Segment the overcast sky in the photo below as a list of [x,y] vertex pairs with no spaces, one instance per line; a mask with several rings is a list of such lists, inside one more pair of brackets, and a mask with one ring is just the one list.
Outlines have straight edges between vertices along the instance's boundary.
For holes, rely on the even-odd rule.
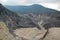
[[46,7],[58,10],[60,11],[60,0],[0,0],[0,4],[1,3],[5,5],[29,5],[36,4],[40,4]]

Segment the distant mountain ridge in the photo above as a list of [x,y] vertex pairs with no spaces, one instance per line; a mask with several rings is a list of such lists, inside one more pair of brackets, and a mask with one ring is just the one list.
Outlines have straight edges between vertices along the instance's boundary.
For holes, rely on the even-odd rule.
[[51,13],[56,13],[57,11],[57,10],[46,8],[41,5],[35,4],[34,5],[28,6],[4,6],[7,8],[13,11],[19,13],[23,14],[27,13],[25,14],[32,13],[38,13],[42,14]]

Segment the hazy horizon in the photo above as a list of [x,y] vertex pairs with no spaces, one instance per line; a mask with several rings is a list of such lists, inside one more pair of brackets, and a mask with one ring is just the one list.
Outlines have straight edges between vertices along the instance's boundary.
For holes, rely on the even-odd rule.
[[0,4],[1,3],[4,5],[16,6],[19,5],[30,6],[28,5],[38,4],[43,6],[49,8],[55,9],[60,11],[60,0],[0,0]]

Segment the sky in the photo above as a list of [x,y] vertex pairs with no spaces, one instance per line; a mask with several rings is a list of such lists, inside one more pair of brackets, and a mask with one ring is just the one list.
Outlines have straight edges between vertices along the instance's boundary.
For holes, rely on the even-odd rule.
[[0,0],[0,4],[1,3],[4,5],[26,5],[26,6],[35,4],[39,4],[49,8],[55,9],[60,11],[60,0]]

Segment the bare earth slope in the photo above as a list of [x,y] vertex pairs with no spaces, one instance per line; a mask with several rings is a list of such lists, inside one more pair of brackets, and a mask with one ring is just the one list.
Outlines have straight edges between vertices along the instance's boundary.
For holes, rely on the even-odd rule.
[[0,40],[13,40],[13,36],[9,33],[9,30],[4,22],[0,22]]

